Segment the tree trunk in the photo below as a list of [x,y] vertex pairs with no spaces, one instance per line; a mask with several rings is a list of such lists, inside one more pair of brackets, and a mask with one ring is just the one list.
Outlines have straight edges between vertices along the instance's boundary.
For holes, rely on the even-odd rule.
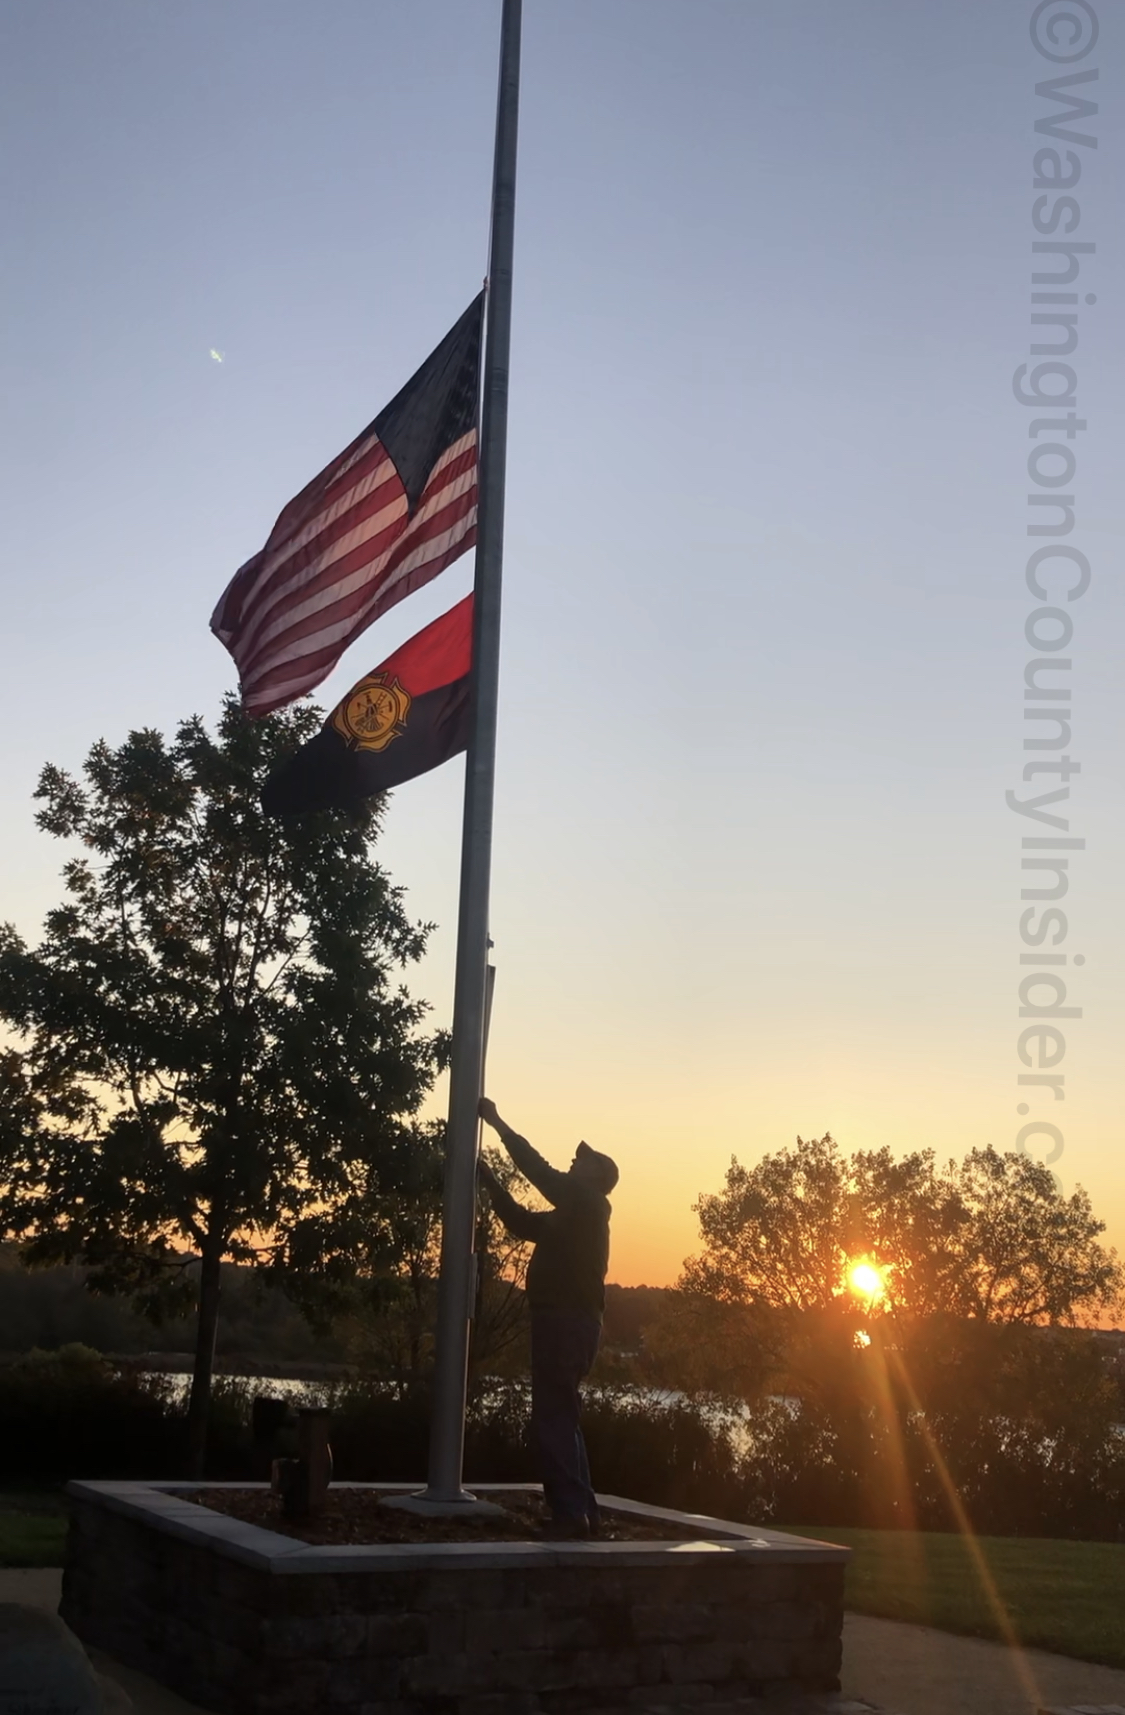
[[202,1252],[195,1356],[188,1411],[188,1447],[189,1475],[196,1480],[204,1476],[208,1421],[221,1291],[221,1248],[208,1244]]

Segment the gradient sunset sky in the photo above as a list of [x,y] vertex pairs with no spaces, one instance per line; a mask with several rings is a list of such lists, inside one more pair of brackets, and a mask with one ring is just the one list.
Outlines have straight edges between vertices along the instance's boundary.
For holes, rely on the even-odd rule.
[[[725,1166],[830,1130],[846,1148],[1009,1149],[1030,1119],[1060,1126],[1062,1184],[1083,1183],[1124,1249],[1123,1034],[1125,373],[1121,311],[1125,22],[1102,0],[1097,47],[1072,65],[1036,53],[1023,0],[771,0],[526,0],[493,922],[498,972],[489,1086],[504,1116],[559,1159],[582,1137],[619,1158],[612,1278],[667,1283],[695,1244],[694,1198],[719,1186]],[[92,741],[216,710],[235,673],[206,622],[231,573],[263,542],[280,507],[384,405],[479,290],[486,254],[499,0],[40,0],[7,9],[1,70],[6,254],[2,328],[4,627],[1,912],[31,938],[59,893],[60,847],[34,830],[30,796],[44,760],[76,768]],[[1012,372],[1029,358],[1033,182],[1040,80],[1093,68],[1081,161],[1079,323],[1074,543],[1093,568],[1089,591],[1068,605],[1059,563],[1044,571],[1074,627],[1071,799],[1056,809],[1087,848],[1069,855],[1067,1003],[1066,1101],[1018,1087],[1021,837],[1051,832],[1008,811],[1004,792],[1051,791],[1057,778],[1024,785],[1024,683],[1029,494],[1030,410],[1013,399]],[[395,793],[380,854],[419,916],[440,925],[414,983],[449,1020],[463,764],[458,762]],[[468,557],[369,631],[317,696],[323,705],[470,588]]]

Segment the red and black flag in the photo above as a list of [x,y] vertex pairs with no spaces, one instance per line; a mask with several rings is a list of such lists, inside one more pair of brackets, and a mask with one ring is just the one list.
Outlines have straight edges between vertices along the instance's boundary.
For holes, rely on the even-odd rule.
[[472,645],[473,597],[469,596],[420,632],[349,690],[318,733],[272,772],[262,792],[262,806],[269,815],[286,815],[335,807],[350,807],[436,767],[467,747]]
[[217,605],[210,626],[236,660],[246,714],[260,717],[307,693],[328,676],[349,644],[387,609],[431,579],[475,543],[477,514],[477,429],[483,294],[479,296],[408,383],[374,421],[282,511],[264,548],[240,568]]

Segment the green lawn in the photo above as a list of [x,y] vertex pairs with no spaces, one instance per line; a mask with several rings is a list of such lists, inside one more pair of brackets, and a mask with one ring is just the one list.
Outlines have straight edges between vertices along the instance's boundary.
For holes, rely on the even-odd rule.
[[[1125,1545],[1037,1539],[984,1537],[976,1539],[1000,1604],[1022,1644],[1125,1669]],[[847,1575],[845,1603],[850,1611],[922,1624],[972,1636],[1002,1639],[1005,1633],[964,1539],[956,1535],[791,1525],[793,1532],[848,1545],[855,1551]]]
[[56,1491],[0,1491],[0,1567],[62,1566],[67,1523],[64,1498]]

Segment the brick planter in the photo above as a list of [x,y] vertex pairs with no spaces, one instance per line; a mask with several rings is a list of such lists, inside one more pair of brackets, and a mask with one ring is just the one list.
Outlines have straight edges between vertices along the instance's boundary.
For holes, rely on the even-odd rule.
[[191,1485],[77,1481],[68,1486],[72,1514],[60,1613],[79,1637],[221,1715],[544,1715],[619,1705],[662,1706],[737,1699],[766,1691],[833,1691],[839,1682],[845,1548],[601,1496],[605,1510],[643,1514],[684,1525],[684,1541],[465,1544],[315,1547],[191,1504]]

